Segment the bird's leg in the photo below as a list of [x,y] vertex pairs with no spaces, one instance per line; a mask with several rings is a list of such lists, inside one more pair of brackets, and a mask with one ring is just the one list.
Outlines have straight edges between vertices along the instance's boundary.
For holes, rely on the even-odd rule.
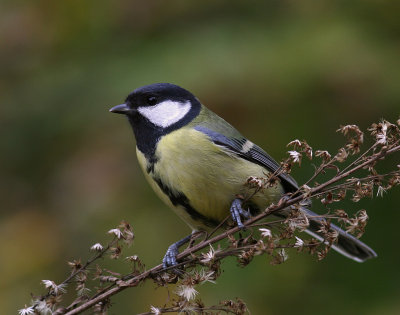
[[233,200],[230,210],[233,221],[237,224],[239,228],[244,228],[244,226],[241,220],[240,216],[242,215],[243,217],[248,218],[251,216],[249,211],[244,210],[242,207],[242,203],[243,203],[242,199],[238,198],[237,198]]
[[177,265],[177,263],[176,258],[179,253],[179,247],[183,245],[188,242],[191,239],[192,235],[192,233],[184,238],[178,241],[170,246],[169,247],[163,259],[163,268],[166,268],[172,266]]

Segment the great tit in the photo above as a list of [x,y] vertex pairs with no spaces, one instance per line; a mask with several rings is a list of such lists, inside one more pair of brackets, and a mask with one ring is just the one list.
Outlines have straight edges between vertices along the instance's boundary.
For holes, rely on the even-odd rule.
[[[190,92],[176,85],[165,83],[158,83],[140,87],[129,94],[124,103],[111,108],[111,112],[126,115],[132,127],[136,140],[136,151],[138,160],[147,180],[158,196],[171,208],[195,231],[209,231],[219,225],[230,213],[233,220],[239,227],[243,227],[242,219],[265,209],[272,203],[278,201],[285,193],[297,191],[298,185],[292,177],[286,174],[281,174],[279,184],[275,187],[264,189],[255,194],[245,183],[250,176],[261,177],[278,169],[280,165],[258,146],[241,135],[236,129],[223,119],[208,109]],[[347,257],[359,262],[378,256],[375,252],[365,244],[336,226],[330,225],[339,234],[337,243],[331,247]],[[172,266],[177,264],[176,258],[179,247],[190,240],[190,235],[169,247],[163,261],[164,267]],[[322,219],[315,219],[316,214],[305,208],[303,212],[309,219],[308,233],[322,241],[323,239],[319,234]],[[287,209],[278,213],[279,217],[287,217],[291,211]]]

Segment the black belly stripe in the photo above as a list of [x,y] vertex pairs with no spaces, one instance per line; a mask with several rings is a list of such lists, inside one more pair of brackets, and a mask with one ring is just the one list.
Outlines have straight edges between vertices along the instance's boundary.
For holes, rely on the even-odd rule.
[[218,226],[219,222],[213,219],[208,218],[200,213],[191,206],[189,201],[185,194],[181,192],[177,192],[173,193],[171,189],[162,182],[160,178],[153,178],[162,191],[167,195],[174,206],[181,205],[194,221],[201,221],[205,226],[213,227]]

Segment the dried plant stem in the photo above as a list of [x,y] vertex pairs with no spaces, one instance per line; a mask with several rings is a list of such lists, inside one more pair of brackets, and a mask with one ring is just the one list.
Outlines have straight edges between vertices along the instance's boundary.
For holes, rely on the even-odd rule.
[[[368,158],[362,163],[342,173],[335,176],[329,180],[313,188],[305,196],[304,194],[293,197],[288,196],[281,199],[276,206],[273,204],[260,214],[251,218],[244,223],[247,227],[263,219],[272,213],[278,211],[295,204],[303,200],[311,198],[327,191],[326,188],[340,181],[356,172],[358,170],[373,164],[384,156],[396,152],[400,151],[400,146],[398,146],[386,151],[384,149]],[[74,309],[73,309],[66,313],[68,315],[78,314],[91,307],[97,303],[110,297],[132,286],[136,286],[139,282],[152,277],[159,273],[172,269],[172,267],[163,269],[162,264],[160,264],[146,271],[141,274],[129,279],[120,281],[104,289],[102,293],[96,295],[86,302]],[[236,226],[224,232],[209,239],[204,240],[190,248],[187,249],[178,255],[177,259],[180,260],[196,252],[224,239],[240,230],[240,228]]]
[[[19,311],[21,315],[36,313],[79,314],[91,308],[97,314],[104,314],[110,306],[110,297],[130,287],[134,287],[148,280],[153,280],[157,285],[162,286],[179,281],[175,298],[162,308],[151,307],[151,312],[141,314],[158,314],[176,312],[198,312],[202,313],[223,312],[237,314],[245,314],[247,307],[241,299],[224,301],[219,305],[205,307],[200,300],[193,300],[198,293],[193,286],[209,281],[213,282],[221,274],[220,261],[229,256],[237,257],[240,266],[248,265],[256,255],[267,254],[272,258],[270,264],[280,264],[287,259],[286,248],[296,248],[299,252],[305,249],[316,255],[319,260],[325,258],[332,245],[336,242],[338,237],[330,227],[330,222],[334,219],[357,237],[361,236],[364,231],[368,216],[365,210],[360,210],[351,218],[342,208],[333,213],[306,217],[302,208],[310,206],[311,199],[320,198],[321,203],[325,205],[345,199],[347,191],[353,191],[352,200],[356,202],[365,197],[373,197],[374,187],[378,187],[377,195],[381,195],[387,190],[400,184],[400,164],[397,169],[380,175],[375,167],[378,161],[384,159],[389,155],[400,151],[400,131],[399,127],[386,121],[373,125],[369,130],[376,139],[375,143],[360,155],[360,147],[363,141],[363,133],[356,125],[341,126],[340,130],[349,140],[333,158],[327,151],[316,151],[315,156],[323,159],[309,180],[294,192],[285,194],[276,204],[272,204],[263,211],[244,222],[245,226],[251,233],[233,235],[242,230],[237,225],[214,235],[222,226],[226,226],[230,215],[208,234],[201,232],[193,234],[191,242],[177,257],[178,265],[165,268],[160,264],[148,270],[136,255],[126,257],[133,265],[133,272],[124,276],[96,265],[96,270],[92,272],[88,267],[95,261],[107,254],[114,259],[120,258],[123,244],[132,244],[134,234],[131,225],[124,221],[116,228],[109,231],[114,237],[104,249],[98,242],[91,247],[98,252],[82,266],[79,260],[68,263],[73,271],[59,286],[49,279],[42,281],[49,290],[47,294],[34,301],[31,306]],[[265,178],[249,177],[246,184],[256,193],[274,186],[289,173],[294,163],[300,165],[303,154],[311,160],[313,155],[311,147],[304,141],[295,140],[288,144],[295,149],[288,152],[290,156],[273,174],[266,174]],[[320,234],[321,240],[312,239],[304,241],[293,234],[297,231],[303,231],[309,227],[308,219],[316,219],[321,225]],[[76,281],[77,298],[65,308],[60,305],[61,299],[67,285]],[[88,293],[87,282],[91,273],[100,281],[100,288],[96,287],[97,292],[90,297]],[[310,187],[317,177],[329,169],[336,169],[336,173],[330,179]],[[283,219],[266,221],[265,218],[283,210],[289,214]],[[341,170],[338,165],[354,154],[359,155],[355,160]],[[229,245],[218,245],[216,250],[212,245],[226,239]],[[356,178],[355,173],[362,170],[369,173]],[[269,228],[274,229],[279,234],[273,234]],[[193,242],[205,234],[194,246]],[[205,253],[204,248],[209,248],[209,252]],[[256,227],[262,227],[256,232]],[[396,122],[400,126],[400,119]]]
[[319,192],[324,190],[324,188],[329,186],[349,176],[354,173],[360,169],[364,168],[369,165],[373,165],[373,163],[377,161],[383,157],[389,154],[391,154],[400,151],[400,146],[396,146],[390,150],[383,150],[383,149],[379,152],[373,155],[368,159],[364,162],[345,172],[336,176],[322,184],[316,187],[312,188],[311,189],[311,194],[314,195],[314,193]]

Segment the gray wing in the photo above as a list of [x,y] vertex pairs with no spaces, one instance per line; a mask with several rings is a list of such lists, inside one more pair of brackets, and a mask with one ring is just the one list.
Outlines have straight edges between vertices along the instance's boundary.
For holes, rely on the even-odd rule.
[[[262,149],[245,138],[241,136],[242,137],[229,137],[208,128],[204,126],[198,125],[193,128],[205,134],[216,144],[227,148],[242,158],[258,164],[264,167],[271,172],[275,172],[280,166],[275,160]],[[281,183],[285,191],[288,192],[297,191],[298,185],[294,179],[290,176],[286,174],[282,174],[278,176],[281,180]]]

